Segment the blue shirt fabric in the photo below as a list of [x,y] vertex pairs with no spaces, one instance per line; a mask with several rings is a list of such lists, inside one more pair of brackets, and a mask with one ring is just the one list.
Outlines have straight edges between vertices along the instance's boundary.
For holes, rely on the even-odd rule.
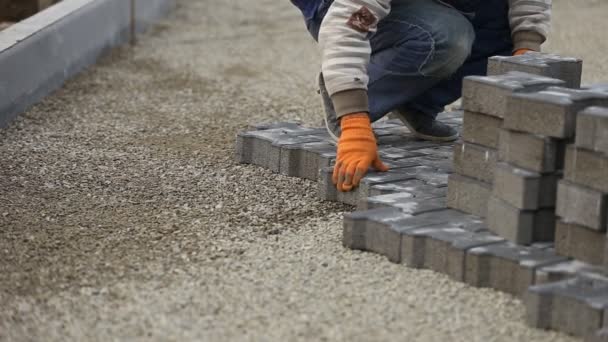
[[324,0],[291,0],[291,1],[294,5],[300,9],[306,19],[312,19],[317,11],[317,10],[319,6],[322,2]]

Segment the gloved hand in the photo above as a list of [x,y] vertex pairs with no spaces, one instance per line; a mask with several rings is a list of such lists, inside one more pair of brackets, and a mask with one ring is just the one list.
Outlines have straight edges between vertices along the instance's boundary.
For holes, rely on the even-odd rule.
[[524,54],[528,52],[532,52],[533,50],[525,48],[520,49],[516,50],[513,54],[513,56],[516,56]]
[[366,113],[357,113],[342,117],[341,122],[341,133],[337,149],[337,160],[334,169],[332,179],[338,190],[345,192],[349,191],[356,187],[367,172],[370,166],[380,171],[388,171],[388,167],[383,164],[379,158],[377,150],[377,143],[371,125],[369,117]]

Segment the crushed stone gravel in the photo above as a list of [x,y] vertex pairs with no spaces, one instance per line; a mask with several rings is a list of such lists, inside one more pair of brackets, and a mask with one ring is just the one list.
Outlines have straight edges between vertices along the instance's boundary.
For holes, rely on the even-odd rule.
[[[523,305],[516,298],[487,289],[474,289],[436,273],[405,268],[373,254],[347,250],[341,246],[341,217],[352,208],[316,199],[316,183],[275,175],[256,167],[236,164],[232,157],[236,132],[253,124],[284,120],[299,121],[309,125],[320,125],[320,104],[314,84],[319,62],[314,42],[308,36],[298,13],[288,1],[179,0],[176,11],[140,38],[137,48],[119,47],[0,132],[0,340],[77,340],[336,340],[573,341],[563,334],[526,328]],[[552,50],[586,58],[585,81],[596,82],[608,78],[603,19],[600,13],[608,8],[604,2],[588,0],[573,2],[555,0],[556,32],[548,47]]]

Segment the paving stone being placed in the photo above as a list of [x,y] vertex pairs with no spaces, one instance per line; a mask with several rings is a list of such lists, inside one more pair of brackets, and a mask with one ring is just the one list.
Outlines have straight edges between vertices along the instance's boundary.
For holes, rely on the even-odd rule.
[[535,92],[553,86],[562,86],[565,84],[563,81],[520,72],[510,72],[506,74],[491,76],[470,76],[465,78],[463,82],[462,101],[465,111],[480,113],[497,117],[503,119],[507,114],[507,100],[509,95],[516,93]]
[[528,324],[534,327],[544,329],[553,329],[577,336],[583,337],[602,328],[604,311],[608,306],[608,279],[598,275],[586,274],[569,279],[553,283],[531,286],[525,296],[524,301],[526,308],[526,317]]
[[556,255],[553,249],[543,245],[523,246],[508,242],[473,248],[467,252],[466,261],[465,282],[475,287],[488,287],[518,296],[522,296],[530,285],[534,284],[536,270],[542,267],[565,261],[567,258]]
[[449,175],[448,186],[447,203],[448,207],[456,209],[481,217],[485,217],[487,212],[487,205],[492,189],[490,184],[479,181],[472,178],[456,174]]
[[568,88],[580,88],[581,83],[582,69],[583,61],[576,58],[564,57],[553,54],[532,52],[521,55],[515,56],[496,56],[489,58],[488,65],[488,75],[500,75],[512,71],[518,71],[563,80]]
[[382,161],[399,160],[408,158],[424,156],[425,154],[415,151],[406,150],[401,148],[394,147],[389,145],[389,146],[378,146],[378,152]]
[[565,148],[566,144],[562,141],[557,139],[526,133],[502,129],[500,133],[498,153],[498,159],[513,165],[532,171],[543,173],[554,172],[563,168]]
[[602,192],[574,184],[573,183],[563,180],[559,182],[557,200],[556,213],[564,222],[578,224],[597,231],[605,232],[607,227],[608,203],[608,195]]
[[502,126],[503,120],[497,117],[474,112],[466,111],[464,115],[462,130],[461,135],[464,141],[495,149],[498,149],[499,131]]
[[513,206],[501,199],[491,196],[488,202],[487,214],[486,221],[489,229],[496,234],[512,242],[522,245],[528,245],[535,242],[540,242],[553,241],[555,232],[555,214],[553,209],[545,209],[534,211],[522,210]]
[[414,167],[388,170],[388,172],[382,172],[370,171],[361,181],[359,186],[350,192],[342,192],[338,191],[332,181],[333,167],[322,168],[320,172],[319,183],[319,196],[321,199],[339,202],[355,206],[361,201],[369,197],[370,189],[375,185],[384,184],[417,179],[421,173],[430,174],[437,172],[435,169],[425,166],[416,166]]
[[590,273],[596,273],[600,274],[605,273],[604,269],[598,266],[577,260],[567,260],[558,263],[542,267],[536,270],[535,281],[535,285],[541,284],[545,284],[560,281],[578,276],[578,275]]
[[576,145],[579,147],[594,151],[601,152],[608,155],[608,107],[590,107],[579,113],[577,120],[577,128]]
[[465,264],[466,252],[473,248],[504,242],[505,240],[486,231],[483,222],[466,226],[453,222],[428,226],[403,232],[402,236],[401,249],[402,262],[410,267],[430,269],[440,273],[445,274],[458,281],[464,281],[465,275]]
[[564,172],[564,179],[580,185],[606,193],[608,193],[608,155],[604,155],[603,153],[595,152],[569,145],[566,149]]
[[608,105],[608,94],[590,90],[581,90],[553,87],[533,93],[521,93],[510,96],[507,102],[507,110],[509,114],[505,118],[503,127],[507,129],[562,139],[574,139],[576,124],[577,113],[588,107],[595,106]]
[[558,174],[548,174],[544,175],[515,167],[506,163],[501,162],[496,165],[495,175],[493,187],[493,195],[502,200],[519,209],[526,210],[536,210],[544,208],[554,208],[556,204],[557,183],[560,177]]
[[579,225],[566,223],[558,219],[555,230],[555,244],[556,252],[561,255],[571,257],[581,261],[595,265],[601,265],[605,262],[606,242],[606,233],[593,230]]

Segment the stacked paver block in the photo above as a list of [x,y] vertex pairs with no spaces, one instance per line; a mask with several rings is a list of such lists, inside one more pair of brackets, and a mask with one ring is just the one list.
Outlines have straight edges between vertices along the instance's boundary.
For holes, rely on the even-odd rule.
[[454,150],[454,173],[450,177],[449,181],[448,202],[449,206],[485,218],[492,188],[498,155],[498,149],[499,134],[504,119],[507,114],[507,100],[509,95],[517,93],[527,93],[545,89],[549,87],[564,85],[563,81],[515,71],[504,74],[485,77],[478,76],[465,78],[463,86],[463,99],[464,117],[462,135],[462,141],[456,144]]
[[487,75],[501,75],[511,71],[519,71],[562,80],[566,82],[565,86],[571,88],[580,88],[583,63],[581,59],[560,56],[553,54],[531,52],[517,56],[497,56],[489,58]]
[[556,226],[556,248],[559,253],[583,261],[598,265],[606,263],[606,251],[607,245],[606,230],[608,223],[608,177],[608,143],[608,107],[591,107],[579,113],[577,120],[577,131],[575,143],[568,146],[566,153],[565,172],[565,177],[559,184],[557,206],[556,212],[560,219]]
[[498,153],[499,162],[495,174],[492,196],[488,203],[488,213],[487,220],[490,230],[516,243],[525,244],[541,241],[552,241],[555,237],[555,214],[557,184],[562,175],[564,164],[565,145],[574,139],[577,113],[588,106],[604,103],[608,100],[607,94],[592,90],[577,90],[565,88],[552,87],[537,92],[514,94],[508,98],[507,113],[500,134]]

